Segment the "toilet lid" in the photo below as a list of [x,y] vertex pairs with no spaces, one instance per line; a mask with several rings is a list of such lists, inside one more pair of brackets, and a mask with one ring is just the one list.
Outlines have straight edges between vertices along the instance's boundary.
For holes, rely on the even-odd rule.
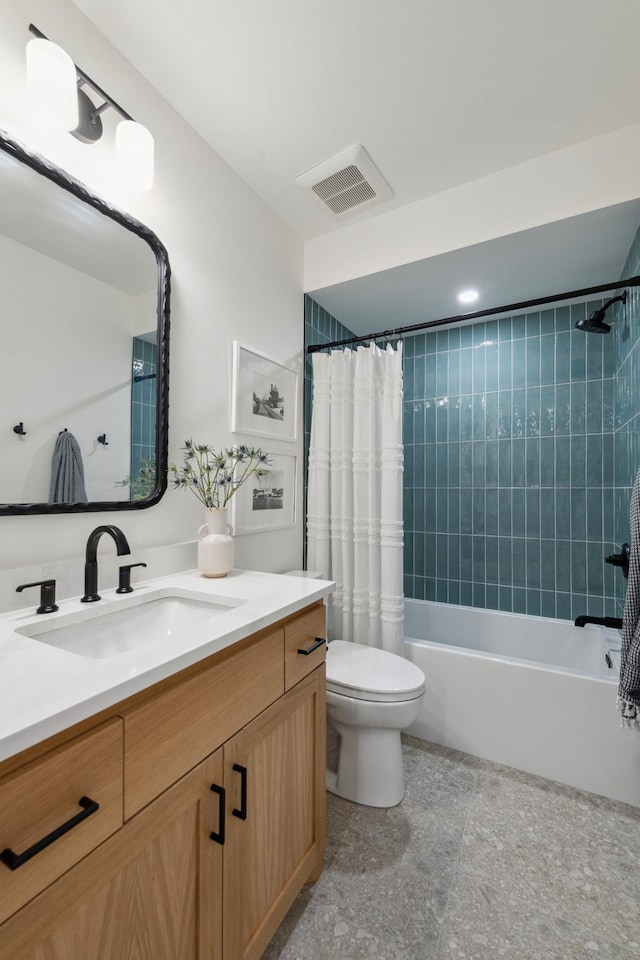
[[350,642],[336,640],[328,644],[326,662],[327,690],[357,699],[376,701],[396,702],[415,699],[423,693],[425,688],[425,677],[421,669],[411,662],[401,657],[382,650]]

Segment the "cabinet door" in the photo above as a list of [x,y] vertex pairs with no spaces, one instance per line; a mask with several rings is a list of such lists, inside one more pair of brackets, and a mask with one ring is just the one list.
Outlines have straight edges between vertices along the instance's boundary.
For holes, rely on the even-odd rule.
[[224,745],[224,771],[227,800],[227,840],[224,850],[223,881],[223,960],[258,960],[302,885],[320,875],[324,845],[325,796],[325,671],[322,665]]
[[221,960],[221,895],[222,847],[211,839],[211,832],[219,829],[219,797],[211,791],[211,783],[222,783],[222,750],[217,751],[166,792],[74,868],[3,925],[0,941],[0,959],[18,956],[27,960]]

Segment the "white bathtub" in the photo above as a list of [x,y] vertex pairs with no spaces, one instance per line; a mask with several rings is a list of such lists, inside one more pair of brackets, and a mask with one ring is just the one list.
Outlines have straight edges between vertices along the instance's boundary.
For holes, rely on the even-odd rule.
[[[616,702],[620,633],[593,626],[577,628],[571,622],[490,611],[426,601],[405,600],[405,644],[407,657],[424,669],[428,690],[420,716],[407,732],[415,736],[640,807],[640,731],[621,728]],[[607,666],[607,654],[613,666]]]

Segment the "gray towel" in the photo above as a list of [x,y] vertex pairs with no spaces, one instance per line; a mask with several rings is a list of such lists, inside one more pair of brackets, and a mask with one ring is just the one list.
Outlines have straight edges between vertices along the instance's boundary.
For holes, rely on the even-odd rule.
[[84,472],[81,454],[79,446],[73,435],[66,430],[59,433],[55,446],[52,461],[52,471],[49,498],[49,503],[87,503],[87,498],[84,482]]
[[623,725],[640,729],[640,469],[636,477],[632,491],[630,509],[631,547],[630,552],[628,582],[623,617],[620,674],[618,693],[618,703],[620,707]]

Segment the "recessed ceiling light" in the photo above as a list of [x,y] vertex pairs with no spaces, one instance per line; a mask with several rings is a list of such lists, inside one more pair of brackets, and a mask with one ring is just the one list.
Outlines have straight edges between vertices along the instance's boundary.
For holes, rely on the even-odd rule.
[[479,292],[473,289],[469,289],[463,291],[458,294],[458,300],[463,303],[472,303],[476,301],[479,296]]

